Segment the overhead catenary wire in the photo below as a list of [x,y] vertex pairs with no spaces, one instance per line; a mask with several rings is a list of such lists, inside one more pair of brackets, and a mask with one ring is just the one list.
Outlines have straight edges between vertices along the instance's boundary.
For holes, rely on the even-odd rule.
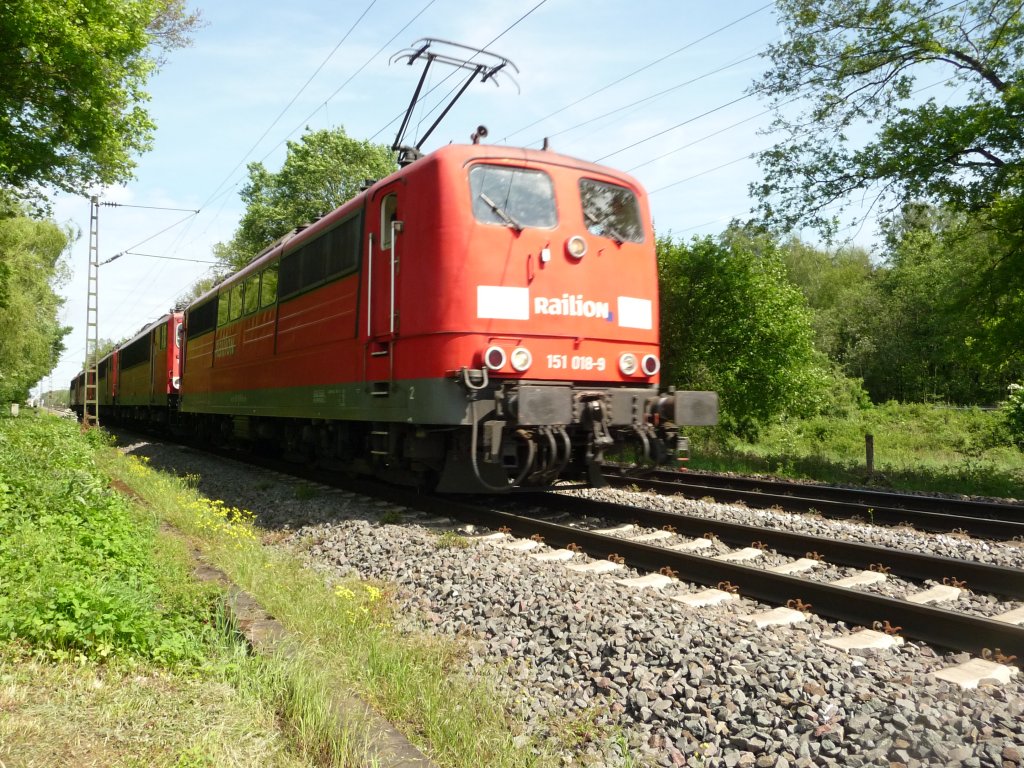
[[[670,127],[657,132],[596,159],[595,162],[599,162],[640,145],[690,123],[696,120],[714,113],[745,99],[765,93],[765,87],[755,87],[742,96]],[[968,0],[957,0],[952,3],[925,16],[926,20],[944,12],[965,4]],[[759,116],[801,100],[802,96],[798,95],[773,106],[772,109],[762,112]],[[910,95],[913,95],[940,83],[932,83],[934,84],[914,90]],[[602,118],[614,113],[614,111],[602,116]],[[948,82],[954,78],[947,78],[944,82]],[[620,109],[627,109],[632,105],[628,105]]]
[[746,94],[710,109],[676,124],[607,154],[593,161],[597,164],[608,158],[650,141],[672,131],[715,113],[721,110],[752,97],[753,94]]
[[[292,129],[259,160],[263,162],[290,137],[304,126],[315,114],[332,100],[403,32],[437,1],[429,0],[424,6],[350,76],[319,106]],[[285,107],[274,122],[241,160],[227,175],[203,204],[203,209],[220,199],[224,199],[219,210],[204,231],[206,233],[223,211],[227,195],[242,182],[237,182],[225,188],[221,189],[234,174],[289,108]],[[344,41],[344,37],[330,54],[333,55]],[[304,89],[317,73],[315,72],[303,87]],[[345,37],[355,28],[354,24]],[[324,67],[322,63],[317,72]],[[356,24],[362,19],[361,15]],[[294,97],[289,106],[295,101]]]
[[128,255],[167,260],[187,262],[202,264],[216,265],[222,262],[215,261],[196,259],[155,254],[151,254],[132,251],[125,251],[122,255]]
[[188,216],[184,217],[162,229],[150,236],[119,252],[123,254],[154,239],[160,235],[187,221],[197,215],[199,211],[193,211]]
[[273,147],[261,159],[262,163],[267,157],[297,131],[301,129],[317,112],[324,107],[340,93],[342,89],[346,86],[358,75],[378,56],[393,43],[395,39],[411,25],[437,1],[430,0],[427,4],[417,13],[371,56],[346,80],[312,112],[301,121],[286,135],[284,139]]
[[[720,73],[740,64],[748,62],[760,56],[760,51],[743,58],[709,71],[627,104],[591,118],[548,135],[547,138],[554,138],[603,119],[610,117],[647,102],[661,97],[676,90],[700,81],[706,78]],[[540,143],[538,140],[530,143]]]
[[278,114],[260,136],[219,184],[199,208],[204,208],[215,199],[217,194],[243,164],[292,106],[313,80],[318,75],[376,3],[378,0],[372,0],[350,27],[331,51],[293,96],[287,104]]
[[[652,195],[665,190],[703,176],[726,167],[734,165],[745,160],[751,159],[775,145],[770,145],[759,150],[747,153],[726,162],[664,185],[649,191],[648,195]],[[760,115],[756,115],[740,121],[674,150],[668,154],[684,149],[706,139],[735,127]],[[913,91],[908,95],[912,96],[953,81],[953,76],[925,85]],[[643,163],[632,170],[660,159],[667,155],[661,155],[653,160]],[[799,99],[792,99],[784,104],[788,104]],[[808,130],[801,133],[808,134]],[[628,147],[618,151],[625,151]]]
[[774,0],[724,25],[645,65],[550,113],[512,132],[502,139],[503,143],[513,136],[565,111],[642,72],[718,34],[767,9],[775,4]]

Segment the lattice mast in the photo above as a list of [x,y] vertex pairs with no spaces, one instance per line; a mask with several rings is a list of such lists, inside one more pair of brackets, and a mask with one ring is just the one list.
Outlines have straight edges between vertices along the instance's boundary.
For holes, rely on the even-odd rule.
[[89,265],[88,269],[85,371],[85,385],[83,419],[83,427],[99,426],[98,409],[98,269],[99,265],[98,250],[98,217],[99,201],[97,196],[91,196],[90,202]]

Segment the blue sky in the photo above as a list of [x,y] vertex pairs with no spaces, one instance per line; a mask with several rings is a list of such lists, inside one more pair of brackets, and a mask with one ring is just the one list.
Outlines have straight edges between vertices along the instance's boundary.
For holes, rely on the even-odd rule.
[[[489,127],[489,142],[536,147],[548,136],[553,150],[629,171],[649,190],[656,229],[683,237],[720,232],[731,218],[745,216],[751,208],[746,186],[760,175],[748,154],[770,146],[771,138],[758,133],[770,122],[763,103],[744,94],[765,66],[757,54],[778,37],[773,7],[759,0],[724,3],[705,0],[545,0],[408,0],[298,0],[294,3],[223,0],[200,7],[207,25],[196,34],[193,47],[175,52],[150,83],[150,111],[158,126],[152,150],[140,158],[134,182],[101,192],[104,202],[200,210],[199,214],[106,206],[100,209],[100,261],[126,250],[181,259],[210,260],[212,245],[230,238],[243,210],[238,195],[247,162],[262,161],[271,171],[281,167],[287,139],[298,140],[304,130],[343,125],[349,135],[390,145],[421,70],[388,60],[423,36],[488,47],[517,65],[516,83],[473,84],[427,142],[426,151],[449,142],[466,142],[478,123]],[[162,315],[209,265],[127,255],[100,268],[99,333],[102,338],[122,338]],[[44,389],[65,387],[84,359],[89,202],[62,195],[55,202],[56,219],[75,225],[84,233],[70,254],[73,278],[62,290],[67,299],[64,322],[74,326],[66,351]],[[428,111],[455,83],[446,81],[414,116],[412,129],[428,126],[438,114]],[[446,73],[439,68],[427,87],[436,86]]]

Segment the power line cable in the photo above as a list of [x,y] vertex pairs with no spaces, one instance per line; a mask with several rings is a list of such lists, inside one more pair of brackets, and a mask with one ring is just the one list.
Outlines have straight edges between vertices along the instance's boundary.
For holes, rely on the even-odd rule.
[[688,124],[752,97],[754,93],[750,93],[710,109],[700,114],[685,120],[670,127],[657,132],[647,137],[605,155],[593,161],[597,163],[652,140]]
[[[709,77],[759,57],[761,53],[760,51],[692,78],[635,101],[556,132],[548,135],[547,139],[556,137],[632,108]],[[538,140],[530,143],[540,143]]]
[[[651,135],[634,143],[598,158],[595,162],[599,162],[658,137],[700,118],[706,116],[745,99],[760,94],[767,89],[762,87],[752,89],[745,95],[706,112]],[[931,18],[966,3],[969,0],[957,0],[957,1],[924,17],[926,19]],[[804,98],[799,95],[773,107],[771,111]],[[925,89],[934,86],[927,87],[915,90],[911,95]],[[945,82],[953,78],[948,78]]]
[[198,211],[192,211],[189,215],[179,220],[150,236],[121,251],[119,255],[123,254],[128,251],[133,249],[150,241],[162,234],[192,218],[198,214]]
[[[637,165],[626,170],[630,173],[640,168],[662,159],[670,155],[691,147],[702,142],[726,132],[753,120],[771,113],[774,109],[769,109],[738,121],[669,151]],[[780,108],[794,102],[799,100],[800,96],[778,105]]]
[[[699,172],[649,191],[647,195],[652,196],[665,190],[752,158],[770,147],[751,152],[711,168]],[[670,154],[690,146],[764,114],[763,112],[715,132],[666,154]],[[912,96],[950,82],[956,77],[950,77],[929,84],[914,90],[908,95]],[[718,217],[714,220],[680,230],[680,233],[698,229],[721,220],[726,217]],[[823,211],[843,208],[847,205],[847,201],[834,201],[823,208]],[[866,215],[859,225],[858,230],[854,237],[862,230],[866,219]],[[646,165],[665,156],[663,155],[640,165]],[[854,224],[850,224],[841,231],[851,230]],[[782,105],[798,100],[799,96]],[[738,216],[728,216],[730,220]],[[805,130],[802,135],[811,132]]]
[[[429,0],[425,6],[418,12],[396,33],[370,57],[347,79],[316,109],[287,134],[284,138],[273,147],[261,158],[260,162],[262,162],[292,135],[304,125],[322,108],[330,101],[336,97],[341,91],[347,85],[357,76],[389,45],[427,10],[437,1],[435,0]],[[254,145],[238,164],[231,170],[206,201],[203,206],[204,209],[217,200],[223,197],[225,199],[214,218],[203,231],[203,233],[207,232],[215,221],[219,218],[226,204],[226,197],[231,191],[239,186],[240,182],[237,182],[221,191],[221,187],[230,179],[250,154],[251,154],[273,126],[283,115],[287,110],[287,106],[274,122]],[[330,54],[333,55],[344,40],[344,37]],[[346,35],[350,34],[355,25],[353,26]],[[364,13],[356,23],[366,14],[366,10]],[[322,68],[323,64],[317,70],[318,73]],[[295,102],[294,97],[290,105]],[[310,79],[311,81],[316,72]],[[305,84],[308,85],[309,81]]]
[[342,45],[375,4],[378,0],[371,0],[369,4],[327,56],[308,79],[299,89],[288,103],[279,113],[256,141],[214,190],[200,208],[203,208],[212,201],[223,185],[228,181],[286,113]]
[[122,254],[151,258],[187,262],[202,264],[215,265],[221,263],[218,261],[213,261],[187,258],[163,255],[143,253],[132,251],[127,251]]
[[396,38],[410,26],[437,1],[429,0],[429,2],[371,56],[320,105],[287,134],[284,139],[268,151],[260,161],[264,160],[283,143],[311,119],[320,109],[324,107],[334,98],[383,51],[394,42]]
[[752,158],[759,153],[768,149],[771,145],[769,147],[755,151],[708,169],[650,191],[647,195],[652,195],[691,180],[701,177],[718,170]]
[[630,168],[625,171],[629,173],[663,159],[671,155],[696,145],[765,115],[770,113],[772,110],[766,110],[731,124],[676,148]]
[[611,82],[559,109],[507,135],[501,141],[506,141],[513,136],[579,104],[608,89],[666,60],[671,57],[696,45],[767,9],[775,4],[774,0],[757,9],[718,28],[655,60]]

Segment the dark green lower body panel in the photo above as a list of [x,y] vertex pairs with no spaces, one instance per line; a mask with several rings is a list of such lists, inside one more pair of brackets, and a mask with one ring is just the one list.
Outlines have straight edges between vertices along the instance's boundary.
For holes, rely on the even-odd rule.
[[425,379],[393,383],[386,391],[361,383],[341,385],[337,384],[308,387],[295,387],[221,393],[189,393],[182,395],[180,409],[184,413],[355,421],[396,422],[422,424],[456,425],[469,423],[469,399],[466,389],[454,380],[438,379]]

